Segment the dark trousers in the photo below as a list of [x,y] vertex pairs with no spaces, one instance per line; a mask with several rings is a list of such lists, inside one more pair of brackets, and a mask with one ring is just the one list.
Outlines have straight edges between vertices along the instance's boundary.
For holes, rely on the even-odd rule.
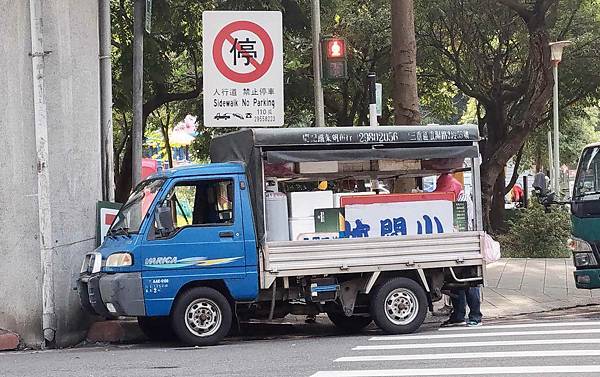
[[481,302],[480,301],[480,291],[479,287],[472,287],[465,289],[460,289],[452,290],[453,296],[451,298],[453,309],[450,319],[453,321],[461,321],[465,319],[466,313],[466,304],[469,308],[469,321],[480,322],[482,318],[482,315],[480,309]]

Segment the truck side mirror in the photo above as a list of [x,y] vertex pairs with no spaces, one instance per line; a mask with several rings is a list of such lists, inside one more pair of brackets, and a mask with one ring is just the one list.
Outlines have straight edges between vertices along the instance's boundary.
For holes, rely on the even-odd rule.
[[155,216],[156,228],[160,233],[161,236],[166,236],[173,232],[175,228],[173,220],[171,208],[168,206],[159,205],[155,211]]

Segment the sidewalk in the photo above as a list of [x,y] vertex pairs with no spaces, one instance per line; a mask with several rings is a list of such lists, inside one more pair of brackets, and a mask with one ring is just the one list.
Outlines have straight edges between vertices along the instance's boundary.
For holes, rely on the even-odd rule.
[[572,272],[574,268],[572,258],[524,259],[517,259],[507,258],[486,266],[486,282],[483,292],[482,311],[485,317],[496,317],[538,312],[583,305],[600,304],[600,290],[582,290],[576,288]]

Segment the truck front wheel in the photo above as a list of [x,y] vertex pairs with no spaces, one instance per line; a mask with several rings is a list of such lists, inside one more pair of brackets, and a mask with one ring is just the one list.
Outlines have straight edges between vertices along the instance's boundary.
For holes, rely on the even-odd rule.
[[427,299],[425,291],[419,284],[412,280],[407,278],[398,277],[389,280],[375,289],[373,293],[373,297],[371,301],[371,314],[376,324],[385,332],[389,334],[401,334],[412,333],[418,329],[425,319],[427,312]]
[[232,311],[229,303],[225,296],[213,288],[205,287],[196,287],[185,292],[178,298],[171,316],[173,328],[178,337],[181,341],[190,345],[199,346],[205,346],[217,344],[226,336],[230,329],[232,324]]

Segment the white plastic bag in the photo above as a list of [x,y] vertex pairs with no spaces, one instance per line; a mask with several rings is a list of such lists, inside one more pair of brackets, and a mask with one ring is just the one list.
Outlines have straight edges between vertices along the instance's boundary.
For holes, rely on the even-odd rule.
[[494,240],[489,234],[485,233],[482,254],[483,258],[487,264],[490,264],[497,261],[501,258],[500,243]]

